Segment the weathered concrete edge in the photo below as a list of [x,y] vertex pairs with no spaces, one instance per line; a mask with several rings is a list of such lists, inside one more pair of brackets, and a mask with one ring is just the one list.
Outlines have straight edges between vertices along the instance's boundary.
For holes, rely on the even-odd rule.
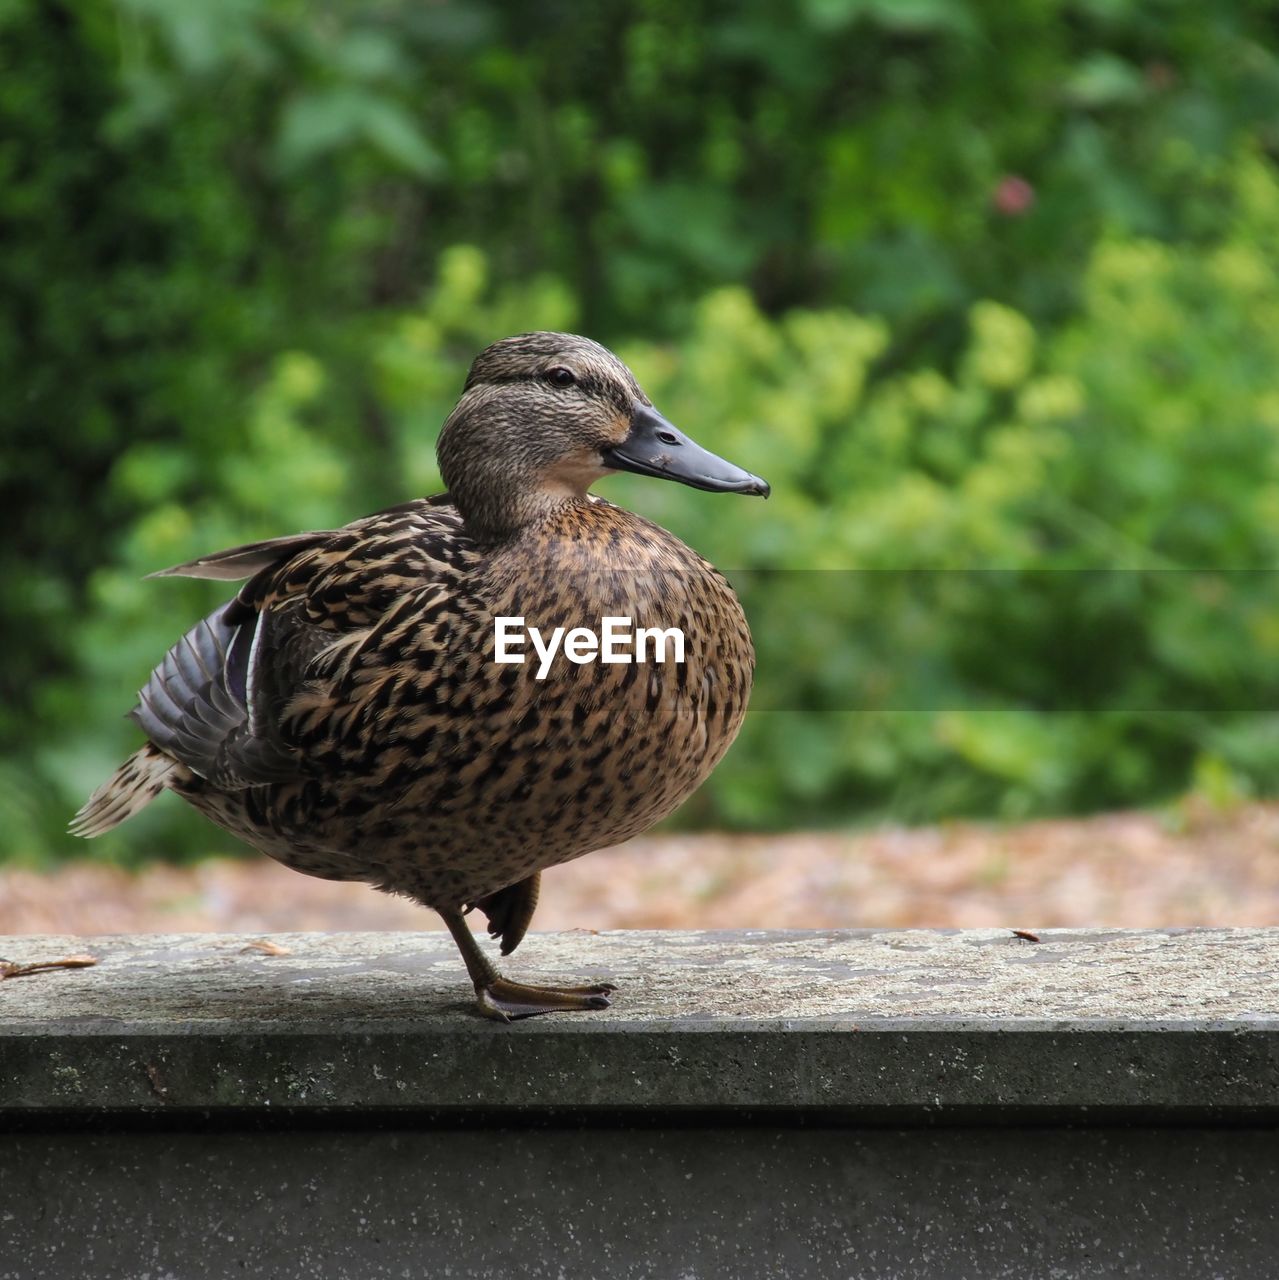
[[933,1124],[939,1118],[1068,1119],[1143,1118],[1151,1122],[1208,1117],[1279,1123],[1279,1029],[1268,1021],[1264,1029],[1253,1023],[1183,1025],[974,1029],[943,1025],[732,1028],[707,1025],[691,1036],[686,1025],[596,1031],[581,1023],[559,1024],[553,1033],[522,1034],[525,1027],[321,1032],[182,1033],[0,1034],[0,1116],[131,1114],[135,1115],[419,1112],[423,1114],[522,1112],[590,1115],[642,1111],[723,1115],[748,1111],[815,1112]]
[[1234,1034],[1279,1033],[1279,1015],[1261,1013],[1219,1018],[1187,1017],[1154,1018],[986,1016],[934,1014],[923,1016],[890,1016],[852,1011],[836,1016],[727,1017],[720,1015],[690,1015],[666,1018],[611,1018],[571,1015],[526,1019],[503,1025],[478,1016],[469,1003],[458,1002],[456,1018],[409,1019],[380,1017],[331,1019],[322,1027],[306,1017],[276,1017],[258,1024],[246,1021],[232,1031],[225,1020],[120,1019],[108,1016],[58,1018],[45,1025],[0,1020],[0,1044],[16,1039],[165,1037],[179,1040],[190,1037],[213,1041],[243,1037],[306,1036],[346,1037],[387,1035],[422,1039],[460,1036],[524,1037],[542,1035],[572,1038],[653,1033],[667,1035],[748,1033],[757,1035],[805,1032],[935,1034],[941,1032],[995,1032],[1006,1034],[1182,1033],[1227,1032]]

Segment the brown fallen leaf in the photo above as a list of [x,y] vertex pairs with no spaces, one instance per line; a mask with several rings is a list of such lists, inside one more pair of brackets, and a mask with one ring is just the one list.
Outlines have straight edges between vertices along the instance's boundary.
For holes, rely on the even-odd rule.
[[1036,943],[1040,941],[1040,936],[1027,930],[1013,929],[1012,932],[1013,936],[1027,941]]
[[59,969],[75,969],[95,966],[99,963],[96,957],[84,953],[54,960],[24,963],[0,959],[0,980],[24,976],[40,972]]
[[257,939],[250,942],[240,950],[242,954],[255,951],[268,956],[286,956],[291,954],[291,949],[267,939]]

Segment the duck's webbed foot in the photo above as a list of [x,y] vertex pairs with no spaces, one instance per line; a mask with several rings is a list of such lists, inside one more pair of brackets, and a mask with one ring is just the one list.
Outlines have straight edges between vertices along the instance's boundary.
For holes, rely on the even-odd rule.
[[542,987],[518,983],[499,976],[495,980],[483,985],[476,983],[477,1006],[482,1014],[500,1021],[508,1021],[553,1012],[603,1009],[610,1005],[609,994],[617,989],[611,984],[603,983],[589,986],[560,988]]
[[511,954],[523,938],[532,920],[540,893],[540,872],[535,872],[523,880],[478,899],[467,908],[468,912],[478,906],[488,918],[488,934],[500,940],[500,951],[503,956]]
[[578,987],[541,987],[514,982],[503,977],[483,953],[459,910],[440,910],[441,914],[459,948],[475,988],[478,1011],[485,1016],[505,1022],[552,1012],[597,1010],[610,1006],[608,996],[616,989],[612,984],[604,983]]

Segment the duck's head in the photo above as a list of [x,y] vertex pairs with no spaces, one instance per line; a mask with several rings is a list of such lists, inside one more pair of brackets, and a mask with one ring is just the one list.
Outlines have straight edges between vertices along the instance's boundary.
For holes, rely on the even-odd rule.
[[768,483],[700,447],[656,410],[628,368],[607,349],[583,336],[541,331],[508,338],[485,349],[472,364],[461,399],[444,426],[437,447],[440,471],[461,514],[476,532],[498,535],[513,531],[568,503],[583,501],[590,486],[603,475],[623,470],[677,481],[700,489],[768,496]]

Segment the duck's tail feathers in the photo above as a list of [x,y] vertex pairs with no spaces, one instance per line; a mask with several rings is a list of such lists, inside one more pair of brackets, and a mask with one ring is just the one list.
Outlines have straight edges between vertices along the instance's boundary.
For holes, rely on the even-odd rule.
[[102,834],[140,811],[165,789],[182,766],[149,742],[125,761],[106,782],[102,784],[76,814],[68,828],[71,835],[88,838]]

